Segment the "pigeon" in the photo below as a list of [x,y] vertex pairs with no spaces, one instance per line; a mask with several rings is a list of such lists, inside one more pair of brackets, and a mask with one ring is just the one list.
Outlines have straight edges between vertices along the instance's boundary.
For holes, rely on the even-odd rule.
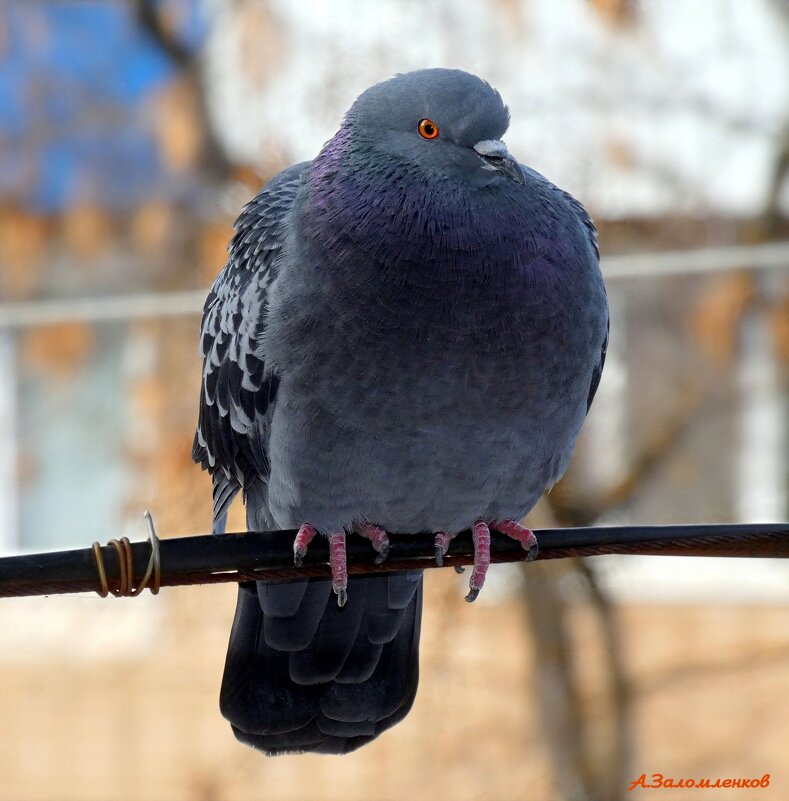
[[502,141],[510,115],[499,93],[479,78],[459,70],[427,69],[398,75],[363,91],[316,158],[278,173],[243,210],[236,222],[227,262],[206,299],[201,327],[202,383],[193,457],[213,478],[214,532],[223,533],[229,506],[241,490],[250,531],[298,529],[293,558],[298,565],[314,536],[328,537],[331,576],[240,584],[220,696],[220,708],[239,740],[267,753],[347,753],[369,742],[408,714],[417,690],[423,574],[421,570],[347,577],[345,538],[362,535],[371,543],[371,560],[384,561],[389,549],[388,531],[431,537],[439,564],[453,535],[471,527],[475,550],[467,600],[474,600],[486,579],[491,529],[518,540],[532,559],[538,546],[533,533],[518,522],[564,472],[601,377],[608,339],[608,312],[594,225],[580,203],[535,171],[518,163]]

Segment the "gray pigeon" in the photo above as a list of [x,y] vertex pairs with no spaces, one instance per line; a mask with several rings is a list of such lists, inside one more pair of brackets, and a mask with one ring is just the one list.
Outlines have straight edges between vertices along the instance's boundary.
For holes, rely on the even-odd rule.
[[432,535],[439,563],[453,534],[471,527],[476,549],[468,599],[473,601],[485,580],[491,528],[519,540],[531,557],[537,554],[535,536],[517,522],[564,472],[598,384],[607,347],[608,315],[593,225],[580,203],[510,155],[502,141],[510,116],[497,91],[478,78],[457,70],[429,69],[396,76],[365,91],[348,111],[339,130],[313,161],[294,165],[273,178],[239,216],[228,260],[206,300],[202,325],[203,382],[193,456],[213,477],[215,531],[221,534],[233,496],[243,489],[249,530],[300,528],[293,551],[297,565],[316,533],[329,538],[331,578],[241,584],[221,692],[221,708],[239,739],[270,754],[302,752],[348,753],[405,717],[417,693],[422,571],[347,578],[344,540],[355,532],[369,539],[379,562],[387,557],[387,531]]

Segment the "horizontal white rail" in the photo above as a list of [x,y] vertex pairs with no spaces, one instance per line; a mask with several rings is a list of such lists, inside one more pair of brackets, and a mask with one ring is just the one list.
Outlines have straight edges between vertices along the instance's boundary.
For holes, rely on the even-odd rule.
[[[92,298],[47,300],[15,303],[0,303],[0,328],[17,328],[71,322],[86,322],[127,321],[148,318],[192,316],[200,314],[208,289],[175,292],[134,294]],[[678,275],[689,275],[739,269],[789,268],[789,241],[749,246],[734,246],[675,251],[607,256],[602,259],[602,270],[607,281]]]

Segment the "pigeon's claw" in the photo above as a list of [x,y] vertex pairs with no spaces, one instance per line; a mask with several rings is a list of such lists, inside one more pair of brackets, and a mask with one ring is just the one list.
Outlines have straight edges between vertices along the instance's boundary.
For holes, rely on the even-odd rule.
[[388,557],[391,547],[387,532],[378,526],[368,523],[360,523],[355,526],[356,532],[362,536],[370,540],[373,547],[377,554],[374,564],[382,564]]
[[471,589],[466,597],[466,602],[473,602],[478,596],[481,589],[484,584],[488,568],[490,564],[490,529],[484,521],[477,521],[472,527],[472,533],[474,548],[474,565],[469,585]]
[[533,532],[529,529],[510,519],[502,521],[493,521],[489,524],[492,529],[520,542],[523,549],[527,551],[527,557],[525,561],[532,561],[537,558],[539,551],[539,547],[538,542]]
[[301,526],[294,540],[293,546],[294,556],[294,564],[298,567],[302,566],[303,559],[307,552],[310,543],[318,533],[317,529],[309,524],[305,523]]
[[446,555],[450,542],[456,536],[445,531],[441,531],[435,534],[434,542],[435,558],[436,565],[439,567],[443,566],[443,557]]
[[[347,588],[348,578],[346,556],[345,532],[328,534],[329,548],[329,562],[332,579],[332,589],[336,593],[338,606],[343,607],[347,601]],[[310,544],[318,533],[317,529],[310,524],[304,523],[299,530],[293,544],[294,558],[294,565],[300,567]]]
[[329,561],[332,579],[332,588],[337,596],[337,602],[339,607],[343,607],[347,601],[347,589],[348,579],[346,555],[346,537],[345,532],[328,534],[329,548]]

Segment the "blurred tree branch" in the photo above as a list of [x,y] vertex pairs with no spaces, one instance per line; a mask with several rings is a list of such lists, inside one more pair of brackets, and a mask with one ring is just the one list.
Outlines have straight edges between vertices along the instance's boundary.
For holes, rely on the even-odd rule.
[[211,122],[207,99],[208,95],[197,49],[191,49],[183,43],[166,23],[160,5],[154,0],[134,0],[135,15],[139,26],[167,56],[177,70],[187,81],[195,96],[198,121],[203,146],[201,153],[201,170],[207,179],[214,183],[224,183],[230,178],[232,166],[218,138]]
[[620,508],[632,500],[638,492],[676,453],[677,449],[705,409],[709,409],[709,398],[698,395],[690,396],[685,406],[664,422],[642,447],[631,463],[628,471],[619,481],[593,497],[585,494],[571,481],[559,483],[552,491],[547,500],[559,525],[570,526],[589,526],[612,510]]
[[769,187],[766,205],[762,217],[762,234],[764,239],[769,240],[777,235],[783,215],[782,216],[780,205],[781,192],[789,172],[789,125],[786,125],[782,133],[781,140],[775,161]]
[[[774,237],[778,232],[782,216],[780,206],[780,197],[782,188],[789,173],[789,118],[784,121],[774,162],[764,209],[761,218],[761,238],[766,240]],[[771,5],[775,13],[777,25],[781,28],[785,46],[789,47],[789,0],[772,0]]]
[[139,26],[152,37],[156,43],[179,69],[190,69],[194,59],[193,54],[174,34],[165,24],[164,20],[159,10],[159,4],[154,0],[136,0],[135,5],[136,16]]

